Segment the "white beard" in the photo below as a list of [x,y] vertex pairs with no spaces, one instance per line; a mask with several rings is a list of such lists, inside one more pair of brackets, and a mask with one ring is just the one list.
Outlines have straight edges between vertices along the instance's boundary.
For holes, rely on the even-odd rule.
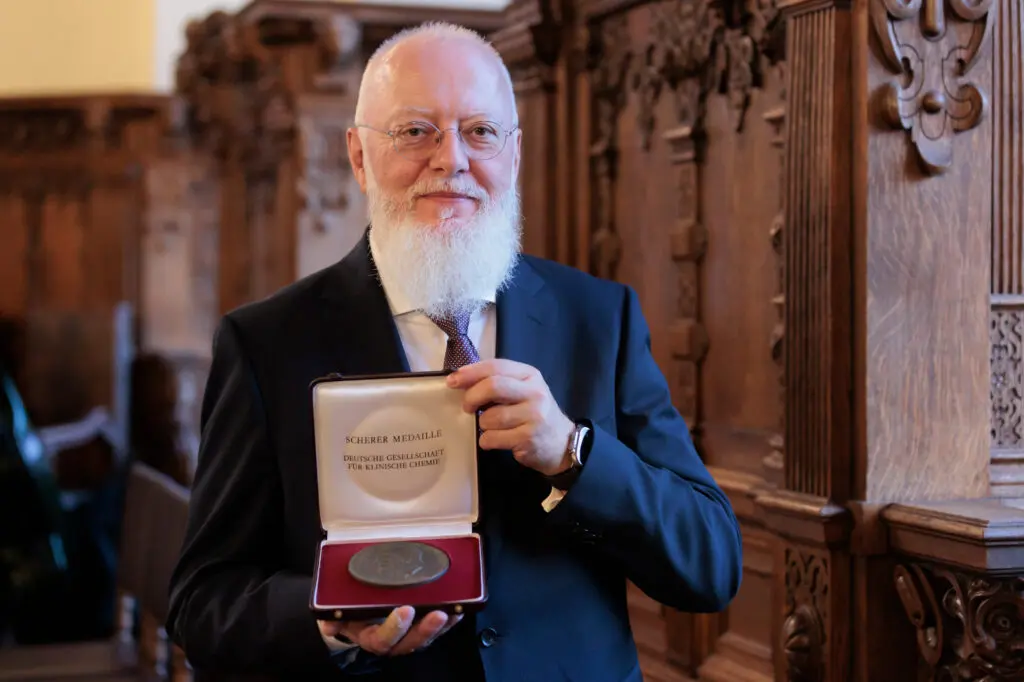
[[[520,252],[521,227],[519,194],[515,184],[497,200],[491,200],[475,183],[448,180],[414,186],[407,197],[391,197],[381,192],[367,169],[369,214],[375,247],[374,255],[378,268],[385,268],[413,306],[431,316],[445,316],[463,312],[474,312],[484,304],[482,297],[502,290],[509,282]],[[478,198],[481,206],[471,218],[462,221],[445,215],[437,224],[423,224],[412,216],[415,195],[434,191],[461,192]]]

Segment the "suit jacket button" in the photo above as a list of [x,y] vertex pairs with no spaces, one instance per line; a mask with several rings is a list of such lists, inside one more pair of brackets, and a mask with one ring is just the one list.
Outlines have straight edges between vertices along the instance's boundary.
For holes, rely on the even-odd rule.
[[487,648],[496,643],[497,637],[497,631],[489,627],[481,630],[478,636],[481,647]]

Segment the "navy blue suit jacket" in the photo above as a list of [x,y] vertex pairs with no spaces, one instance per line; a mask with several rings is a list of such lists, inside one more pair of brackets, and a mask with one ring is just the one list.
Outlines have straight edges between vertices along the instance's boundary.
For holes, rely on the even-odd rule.
[[609,682],[641,680],[626,604],[627,578],[659,603],[690,612],[722,610],[738,591],[741,573],[741,533],[729,502],[701,462],[650,351],[649,331],[633,290],[545,260],[523,256],[511,285],[497,299],[497,355],[538,367],[567,416],[591,421],[596,432],[583,473],[550,515],[540,505],[551,489],[540,475],[517,464],[508,452],[479,453],[481,520],[489,593],[488,605],[422,652],[385,660],[364,654],[343,672],[327,651],[308,607],[315,552],[321,538],[309,381],[332,372],[364,374],[407,370],[402,347],[364,237],[342,261],[263,300],[228,313],[219,324],[202,412],[203,430],[186,540],[172,582],[168,630],[198,670],[250,673],[283,680],[469,680],[481,667],[489,682],[515,680]]

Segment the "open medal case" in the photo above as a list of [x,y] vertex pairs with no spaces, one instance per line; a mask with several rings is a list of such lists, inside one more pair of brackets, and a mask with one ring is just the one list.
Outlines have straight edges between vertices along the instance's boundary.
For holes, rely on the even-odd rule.
[[481,538],[473,529],[478,515],[477,442],[477,416],[462,410],[462,392],[446,385],[447,371],[366,376],[329,376],[312,382],[312,395],[319,502],[323,537],[317,552],[309,607],[321,620],[360,620],[386,617],[396,607],[407,605],[415,607],[418,617],[433,609],[455,614],[479,610],[487,599]]

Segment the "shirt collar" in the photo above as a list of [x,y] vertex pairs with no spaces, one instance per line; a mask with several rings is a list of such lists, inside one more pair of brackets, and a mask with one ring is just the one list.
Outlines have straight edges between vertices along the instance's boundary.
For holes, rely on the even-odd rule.
[[[393,317],[396,317],[419,311],[406,295],[403,289],[399,284],[397,276],[386,259],[378,257],[379,252],[372,227],[369,232],[369,248],[379,280],[384,291]],[[496,302],[496,292],[490,291],[479,294],[477,298],[491,304]]]

